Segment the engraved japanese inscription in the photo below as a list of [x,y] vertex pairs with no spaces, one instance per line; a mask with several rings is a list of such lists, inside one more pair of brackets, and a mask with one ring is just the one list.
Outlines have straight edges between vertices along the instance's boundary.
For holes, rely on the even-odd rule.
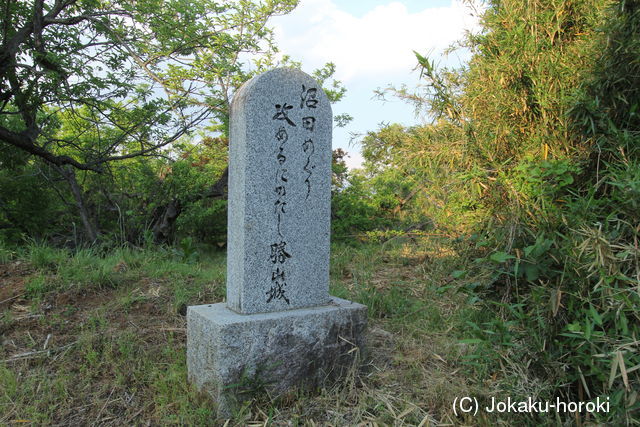
[[294,69],[277,69],[258,76],[245,84],[234,98],[231,111],[233,119],[230,131],[229,241],[227,296],[229,307],[241,313],[267,312],[326,304],[329,300],[328,289],[328,270],[331,164],[331,111],[328,99],[317,83],[306,74]]

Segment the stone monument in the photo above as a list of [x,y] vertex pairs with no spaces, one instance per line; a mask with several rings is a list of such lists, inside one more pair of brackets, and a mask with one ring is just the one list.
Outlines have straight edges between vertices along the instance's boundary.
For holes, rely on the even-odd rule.
[[220,415],[229,415],[247,390],[258,385],[276,395],[294,387],[315,387],[327,379],[338,377],[355,363],[363,343],[366,320],[366,306],[329,296],[330,210],[332,113],[329,101],[319,84],[309,76],[296,69],[280,68],[256,76],[241,87],[233,99],[230,116],[228,227],[227,303],[187,307],[187,360],[189,380],[216,399]]

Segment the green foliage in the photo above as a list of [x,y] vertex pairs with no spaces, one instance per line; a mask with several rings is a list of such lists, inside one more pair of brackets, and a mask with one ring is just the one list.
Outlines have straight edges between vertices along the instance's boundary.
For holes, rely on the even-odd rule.
[[179,253],[181,256],[183,262],[189,263],[197,261],[199,256],[199,252],[194,248],[193,238],[189,237],[185,237],[180,242],[179,248]]
[[[348,184],[333,197],[334,212],[344,212],[343,216],[336,213],[334,228],[340,227],[344,234],[350,229],[356,232],[384,229],[392,233],[419,232],[435,227],[446,233],[453,230],[459,230],[477,216],[482,207],[476,190],[477,185],[470,186],[465,181],[452,179],[452,175],[466,171],[470,163],[465,154],[463,134],[458,127],[446,121],[440,121],[434,124],[405,128],[396,124],[382,127],[377,131],[368,133],[361,141],[364,160],[364,170],[348,174]],[[472,172],[467,175],[467,181],[478,183]]]
[[[272,65],[276,50],[267,21],[273,16],[288,13],[296,6],[297,0],[256,2],[176,0],[160,6],[156,1],[119,2],[1,2],[6,30],[0,34],[0,83],[4,89],[0,115],[0,238],[16,243],[23,237],[55,240],[57,244],[73,246],[99,241],[106,244],[139,243],[144,232],[160,223],[169,204],[177,202],[182,217],[165,232],[164,241],[172,241],[175,233],[210,238],[209,243],[219,243],[224,237],[225,203],[208,195],[207,191],[219,178],[226,165],[226,142],[199,134],[206,129],[211,135],[226,136],[231,95],[246,79]],[[336,68],[331,64],[317,72],[324,79],[330,79]],[[242,62],[240,52],[258,55],[255,65]],[[334,99],[344,96],[344,86],[333,80]],[[204,140],[204,149],[197,149],[196,138]]]
[[51,247],[45,244],[34,243],[27,247],[28,258],[32,265],[38,269],[54,271],[62,262],[68,258],[69,254],[65,250]]
[[335,238],[352,240],[353,235],[380,228],[384,228],[392,226],[394,222],[389,208],[396,202],[393,194],[389,190],[380,192],[363,176],[357,172],[348,176],[346,185],[344,189],[334,194],[332,198],[332,231]]
[[[548,4],[543,2],[505,2],[491,4],[482,20],[486,31],[468,40],[475,52],[465,76],[462,94],[456,101],[466,119],[464,125],[474,163],[486,170],[481,196],[491,215],[485,223],[486,248],[493,250],[478,259],[478,265],[490,271],[490,287],[482,287],[490,298],[508,298],[501,315],[505,324],[522,329],[515,337],[536,337],[521,348],[509,350],[508,344],[499,344],[506,356],[534,360],[528,371],[559,387],[559,381],[569,385],[556,391],[572,399],[584,394],[588,399],[608,395],[614,401],[612,413],[598,415],[600,420],[632,419],[638,406],[631,392],[639,383],[640,377],[625,370],[640,363],[635,351],[638,319],[635,308],[640,303],[637,261],[638,218],[635,193],[638,179],[636,105],[640,99],[633,78],[638,74],[637,37],[632,37],[640,17],[635,7],[624,2],[609,9],[607,1],[565,1]],[[475,355],[486,357],[481,345]]]
[[[387,88],[378,95],[391,93],[427,111],[434,120],[430,125],[406,129],[391,125],[362,139],[366,171],[372,194],[378,194],[382,177],[397,175],[393,178],[424,195],[402,204],[403,215],[431,218],[438,232],[455,229],[472,235],[466,241],[476,259],[471,268],[457,269],[452,276],[469,296],[470,302],[486,305],[494,314],[469,322],[469,333],[461,339],[474,350],[466,358],[480,376],[498,368],[505,374],[504,384],[509,384],[507,371],[517,364],[528,367],[521,373],[533,382],[542,382],[545,396],[561,395],[573,401],[611,395],[613,413],[597,415],[599,422],[618,420],[638,422],[635,390],[640,382],[637,353],[640,254],[637,249],[639,216],[640,76],[640,9],[636,2],[614,2],[606,0],[518,1],[490,1],[481,17],[482,31],[468,36],[462,44],[474,54],[468,65],[458,70],[437,67],[434,61],[416,52],[424,83],[416,90]],[[517,395],[524,387],[518,382],[509,385]],[[390,194],[404,194],[397,186]]]
[[[0,240],[16,243],[21,241],[23,237],[41,239],[57,231],[50,223],[49,217],[58,216],[64,207],[54,192],[45,190],[50,184],[46,175],[47,167],[30,163],[25,153],[11,146],[0,146]],[[0,123],[3,119],[0,115]]]
[[211,118],[216,129],[224,132],[227,126],[230,93],[251,76],[239,60],[239,52],[274,54],[272,32],[265,24],[270,17],[290,12],[298,2],[294,0],[255,2],[177,0],[161,5],[155,0],[130,2],[76,2],[28,1],[17,4],[4,0],[2,9],[7,24],[2,34],[0,80],[7,89],[1,111],[5,114],[13,113],[13,123],[0,122],[0,140],[60,167],[70,165],[83,170],[103,171],[109,162],[151,153],[174,142]]
[[[302,66],[286,57],[278,62],[269,19],[293,11],[298,0],[243,1],[177,0],[161,4],[155,0],[102,2],[97,1],[63,2],[29,0],[18,3],[7,0],[0,2],[6,29],[0,35],[0,85],[3,89],[0,116],[0,240],[14,245],[26,238],[45,240],[64,247],[142,245],[151,232],[156,242],[172,244],[190,236],[198,242],[223,247],[226,233],[226,202],[223,189],[227,159],[229,107],[234,92],[251,77],[276,66]],[[347,89],[335,77],[335,64],[329,63],[313,72],[333,104],[344,97]],[[352,119],[348,114],[336,115],[336,125],[343,126]]]

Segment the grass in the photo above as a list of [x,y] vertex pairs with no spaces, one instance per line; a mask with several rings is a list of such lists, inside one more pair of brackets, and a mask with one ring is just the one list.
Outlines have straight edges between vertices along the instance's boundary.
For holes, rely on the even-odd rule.
[[[104,254],[85,249],[74,253],[34,245],[1,265],[7,273],[0,287],[20,296],[0,306],[0,424],[29,420],[38,424],[150,424],[212,425],[215,421],[215,407],[207,397],[197,393],[187,382],[186,364],[185,307],[190,305],[223,301],[226,261],[223,253],[199,255],[198,262],[170,251],[121,249]],[[331,264],[331,294],[367,304],[369,311],[368,349],[361,368],[342,381],[312,393],[297,391],[273,399],[264,393],[241,408],[229,425],[416,425],[473,423],[490,424],[500,420],[454,416],[451,406],[456,397],[471,395],[485,398],[500,392],[495,376],[495,356],[484,360],[470,359],[479,347],[489,355],[494,349],[488,340],[461,342],[473,329],[468,322],[484,325],[493,318],[465,293],[465,280],[455,280],[450,273],[465,266],[450,241],[427,240],[423,242],[357,246],[333,245]]]

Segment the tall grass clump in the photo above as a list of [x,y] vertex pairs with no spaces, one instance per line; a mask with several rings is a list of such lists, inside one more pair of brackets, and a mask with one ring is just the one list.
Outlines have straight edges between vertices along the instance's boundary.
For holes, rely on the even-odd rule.
[[[535,390],[536,398],[587,401],[610,397],[612,411],[606,414],[579,414],[585,421],[639,423],[640,355],[638,337],[640,333],[640,251],[638,247],[640,228],[640,3],[633,1],[585,0],[533,1],[488,1],[481,17],[482,32],[468,35],[463,44],[473,53],[469,64],[460,70],[438,69],[432,60],[416,54],[422,70],[424,92],[408,93],[404,88],[394,93],[427,109],[435,121],[410,145],[411,136],[387,138],[395,144],[379,144],[370,139],[365,155],[397,165],[428,184],[424,192],[433,212],[438,226],[472,221],[464,240],[476,262],[465,271],[456,271],[454,276],[474,298],[498,315],[468,321],[469,331],[463,342],[474,347],[467,366],[481,376],[499,370],[501,374],[497,379],[512,396],[525,398]],[[429,175],[433,171],[446,172],[446,181]]]
[[576,401],[610,397],[613,409],[609,414],[582,415],[604,421],[638,422],[640,375],[634,367],[640,366],[638,347],[640,290],[639,211],[639,129],[640,19],[637,2],[586,1],[493,3],[484,16],[485,33],[470,39],[476,51],[467,73],[467,83],[460,101],[466,115],[469,153],[486,173],[482,198],[491,213],[485,222],[483,231],[489,243],[480,258],[493,273],[486,294],[507,304],[511,309],[502,310],[504,323],[518,322],[512,329],[529,338],[506,354],[528,365],[528,375],[554,385],[547,398],[558,396]]

